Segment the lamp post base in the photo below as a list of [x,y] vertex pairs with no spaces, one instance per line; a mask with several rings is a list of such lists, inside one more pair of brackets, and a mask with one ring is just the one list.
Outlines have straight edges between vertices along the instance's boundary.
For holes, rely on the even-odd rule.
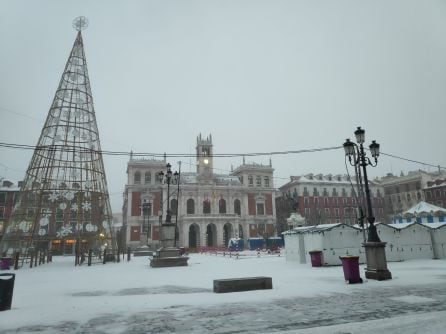
[[363,245],[365,249],[367,266],[366,268],[365,277],[369,279],[381,280],[385,280],[392,279],[391,273],[387,267],[387,262],[386,258],[385,251],[386,242],[364,242]]
[[156,251],[156,252],[152,259],[150,259],[150,267],[167,267],[186,266],[188,265],[187,260],[188,262],[189,257],[180,255],[180,249],[175,247],[163,247]]
[[166,223],[161,226],[161,241],[162,247],[156,251],[154,256],[150,261],[150,267],[167,267],[186,266],[189,264],[187,262],[189,258],[185,256],[182,256],[179,248],[175,246],[175,225],[171,223]]

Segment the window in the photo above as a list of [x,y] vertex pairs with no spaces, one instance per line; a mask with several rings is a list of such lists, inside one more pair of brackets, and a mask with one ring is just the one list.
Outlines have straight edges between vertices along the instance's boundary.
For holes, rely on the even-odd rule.
[[429,201],[432,197],[431,192],[429,191],[427,191],[426,193],[426,197]]
[[324,196],[328,196],[328,193],[327,188],[323,188],[323,194]]
[[409,201],[410,203],[411,197],[411,196],[408,192],[407,197],[407,201]]
[[328,197],[325,197],[324,200],[324,204],[325,206],[329,205],[329,202]]
[[307,187],[304,187],[304,188],[303,192],[304,196],[308,196],[308,192]]
[[3,219],[4,217],[4,207],[0,207],[0,219]]
[[187,214],[194,214],[195,212],[195,207],[194,200],[191,198],[190,197],[187,201]]
[[333,191],[332,196],[335,197],[337,196],[337,193],[336,188],[333,188]]
[[138,171],[136,171],[134,175],[134,183],[136,184],[140,184],[141,182],[141,173]]
[[309,216],[311,212],[310,209],[311,208],[305,208],[305,215],[308,216]]
[[211,208],[209,199],[207,199],[203,201],[203,214],[210,214],[211,212]]
[[261,187],[262,183],[261,185],[261,178],[262,177],[258,176],[256,178],[256,185],[257,187]]
[[318,191],[316,187],[314,188],[313,189],[313,194],[314,196],[318,196]]
[[349,216],[351,211],[350,208],[344,208],[344,217],[348,217]]
[[421,193],[419,192],[417,192],[417,200],[420,201],[421,199]]
[[309,198],[308,197],[304,197],[304,204],[307,205],[309,204]]
[[352,201],[352,205],[356,205],[356,198],[352,198],[351,201]]
[[325,213],[326,217],[330,217],[330,209],[329,208],[325,208]]
[[0,193],[0,205],[5,205],[6,203],[6,193],[2,192],[4,193]]
[[177,215],[178,213],[178,203],[177,199],[171,199],[170,204],[170,208],[172,216],[173,215]]
[[335,208],[335,216],[338,217],[339,217],[339,208]]
[[317,205],[319,204],[319,198],[318,197],[314,197],[314,204]]
[[346,218],[348,219],[345,219],[345,224],[348,225],[350,224],[350,219]]
[[222,197],[219,201],[219,213],[221,214],[225,214],[226,212],[226,202]]
[[241,214],[241,206],[240,201],[241,200],[238,199],[234,200],[234,213],[240,216]]
[[256,206],[257,211],[257,215],[264,215],[264,203],[257,203]]
[[151,182],[151,172],[147,171],[145,174],[145,184],[150,184]]
[[239,181],[240,179],[241,184],[243,184],[243,176],[239,176]]
[[348,204],[348,199],[347,198],[343,198],[343,204],[346,205]]
[[338,198],[333,198],[333,203],[336,207],[338,204]]
[[264,186],[266,187],[270,187],[269,178],[270,177],[264,177]]
[[248,184],[249,186],[253,186],[253,176],[249,175],[248,178]]

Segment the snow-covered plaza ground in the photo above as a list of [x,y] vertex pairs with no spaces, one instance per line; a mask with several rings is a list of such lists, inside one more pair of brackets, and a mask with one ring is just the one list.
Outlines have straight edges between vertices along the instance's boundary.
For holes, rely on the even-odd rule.
[[[147,257],[133,257],[130,262],[100,264],[89,267],[85,265],[74,267],[74,257],[54,257],[53,262],[30,269],[26,268],[15,271],[16,276],[12,309],[0,313],[0,333],[272,333],[377,333],[444,333],[446,328],[446,260],[417,260],[388,264],[394,279],[382,282],[367,280],[362,284],[349,285],[344,282],[342,267],[330,267],[314,268],[307,264],[287,263],[284,257],[272,256],[242,256],[238,259],[213,255],[191,254],[188,267],[164,268],[151,268]],[[271,276],[274,289],[234,293],[219,294],[213,293],[213,279],[251,276]]]

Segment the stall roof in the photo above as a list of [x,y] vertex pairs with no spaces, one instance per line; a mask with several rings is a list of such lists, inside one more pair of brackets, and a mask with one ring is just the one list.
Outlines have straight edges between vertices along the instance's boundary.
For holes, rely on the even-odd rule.
[[423,201],[421,201],[403,213],[403,215],[414,215],[422,213],[428,214],[431,213],[441,213],[446,214],[446,209],[443,208]]

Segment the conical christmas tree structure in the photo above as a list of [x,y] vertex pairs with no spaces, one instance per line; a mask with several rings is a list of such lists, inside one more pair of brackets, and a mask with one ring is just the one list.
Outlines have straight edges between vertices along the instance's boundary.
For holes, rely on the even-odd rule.
[[10,223],[2,240],[0,249],[9,253],[13,251],[26,255],[31,250],[52,250],[56,252],[69,252],[85,250],[114,249],[112,225],[112,216],[100,144],[81,31],[87,21],[83,16],[73,22],[78,32],[36,147],[29,165],[19,196],[16,200],[13,214]]

